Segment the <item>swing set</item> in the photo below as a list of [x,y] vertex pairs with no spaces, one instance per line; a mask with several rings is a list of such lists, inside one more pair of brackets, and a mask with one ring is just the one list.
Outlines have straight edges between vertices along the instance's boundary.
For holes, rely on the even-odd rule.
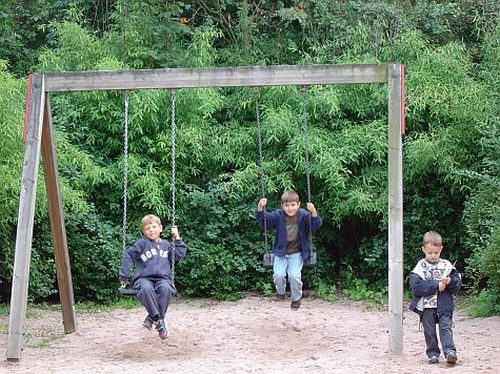
[[[347,64],[343,65],[297,65],[186,69],[179,68],[121,71],[104,71],[37,73],[29,76],[23,136],[25,147],[19,204],[6,355],[7,361],[20,362],[23,345],[23,331],[26,314],[38,171],[41,154],[43,158],[44,175],[57,274],[57,278],[65,333],[77,332],[76,313],[57,163],[50,99],[50,92],[106,90],[168,89],[218,87],[306,86],[310,85],[388,83],[388,269],[389,302],[388,311],[389,353],[397,355],[403,355],[403,270],[402,177],[402,136],[404,132],[404,66],[400,64]],[[175,152],[172,156],[172,198],[173,219],[175,223]],[[124,232],[126,225],[126,208],[124,203]],[[308,196],[310,193],[310,182],[308,177]],[[175,116],[173,131],[171,135],[175,136]],[[127,177],[125,170],[124,185]]]

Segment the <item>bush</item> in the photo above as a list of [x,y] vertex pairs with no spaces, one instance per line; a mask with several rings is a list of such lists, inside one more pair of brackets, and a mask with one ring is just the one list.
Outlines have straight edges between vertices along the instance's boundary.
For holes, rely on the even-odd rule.
[[106,303],[115,298],[117,289],[119,285],[118,278],[118,272],[122,256],[122,244],[120,230],[117,226],[101,220],[93,211],[83,215],[69,214],[66,223],[68,238],[68,243],[72,272],[73,285],[77,301],[92,300],[101,303]]
[[467,202],[464,214],[464,220],[467,231],[466,244],[470,254],[467,263],[466,273],[471,282],[469,289],[476,294],[480,292],[477,298],[476,313],[483,308],[485,314],[491,313],[493,309],[488,305],[499,305],[500,295],[500,272],[498,268],[498,260],[500,256],[500,191],[499,185],[486,182],[479,185]]

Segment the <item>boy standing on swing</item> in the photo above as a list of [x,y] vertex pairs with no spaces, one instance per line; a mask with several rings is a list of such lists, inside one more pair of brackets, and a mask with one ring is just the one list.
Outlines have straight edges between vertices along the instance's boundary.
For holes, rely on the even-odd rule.
[[146,308],[148,314],[142,325],[150,331],[154,324],[161,340],[167,339],[169,332],[165,320],[165,315],[172,298],[177,293],[173,281],[172,263],[181,259],[185,256],[187,248],[181,239],[177,227],[172,225],[171,234],[174,241],[171,243],[159,237],[163,229],[160,219],[156,215],[148,214],[141,221],[142,237],[132,246],[123,253],[122,266],[118,277],[123,288],[127,284],[130,268],[135,264],[136,272],[131,284],[134,289],[138,290],[137,296],[142,305]]
[[273,276],[278,300],[286,300],[286,275],[290,284],[291,294],[291,310],[298,310],[300,306],[300,301],[302,297],[302,288],[301,273],[303,264],[309,261],[311,253],[311,245],[308,234],[315,232],[323,223],[313,203],[307,202],[307,210],[300,208],[300,202],[298,193],[292,190],[287,190],[281,197],[281,209],[269,212],[265,210],[267,198],[260,198],[255,215],[257,220],[262,228],[276,230],[276,235],[273,250],[274,257]]

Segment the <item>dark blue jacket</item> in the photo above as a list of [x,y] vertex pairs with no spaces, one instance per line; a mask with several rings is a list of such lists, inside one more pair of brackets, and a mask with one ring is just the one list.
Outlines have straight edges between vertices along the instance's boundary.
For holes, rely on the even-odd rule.
[[[286,255],[287,237],[285,213],[281,208],[273,211],[260,211],[256,210],[255,216],[261,227],[264,229],[264,212],[267,229],[276,231],[276,236],[273,248],[273,253],[277,256],[282,257]],[[322,220],[319,215],[315,217],[311,216],[309,211],[303,209],[299,209],[298,230],[299,241],[304,261],[308,261],[310,259],[311,251],[311,245],[309,239],[309,221],[311,221],[311,230],[313,233],[317,231],[322,224]]]
[[462,283],[460,273],[455,269],[453,269],[450,274],[451,282],[447,286],[443,292],[439,292],[439,280],[425,280],[419,275],[413,272],[409,274],[410,285],[414,296],[410,304],[410,309],[422,316],[423,311],[418,308],[419,300],[423,297],[429,296],[437,293],[437,311],[438,315],[445,315],[452,316],[454,311],[454,304],[453,295],[459,291]]
[[122,266],[119,275],[119,280],[127,280],[131,268],[135,263],[136,271],[132,283],[132,287],[138,278],[163,278],[168,280],[171,285],[173,285],[171,264],[175,245],[175,261],[178,261],[185,256],[187,248],[182,240],[174,240],[173,244],[163,239],[158,242],[152,241],[143,235],[137,242],[123,253]]

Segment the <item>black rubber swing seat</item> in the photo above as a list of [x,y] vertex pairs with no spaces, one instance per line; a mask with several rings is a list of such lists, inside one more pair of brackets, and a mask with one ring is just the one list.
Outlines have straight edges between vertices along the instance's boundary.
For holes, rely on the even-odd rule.
[[[263,257],[263,266],[266,267],[273,267],[275,255],[271,252],[266,252]],[[313,251],[312,250],[311,255],[309,261],[304,265],[307,267],[313,267],[317,265],[317,253]]]
[[[138,290],[136,289],[132,289],[123,287],[119,287],[117,290],[117,292],[119,296],[128,297],[137,296]],[[173,289],[174,287],[173,297],[177,296],[177,290],[174,285]]]
[[138,291],[139,290],[122,287],[119,287],[117,291],[119,296],[136,296]]

